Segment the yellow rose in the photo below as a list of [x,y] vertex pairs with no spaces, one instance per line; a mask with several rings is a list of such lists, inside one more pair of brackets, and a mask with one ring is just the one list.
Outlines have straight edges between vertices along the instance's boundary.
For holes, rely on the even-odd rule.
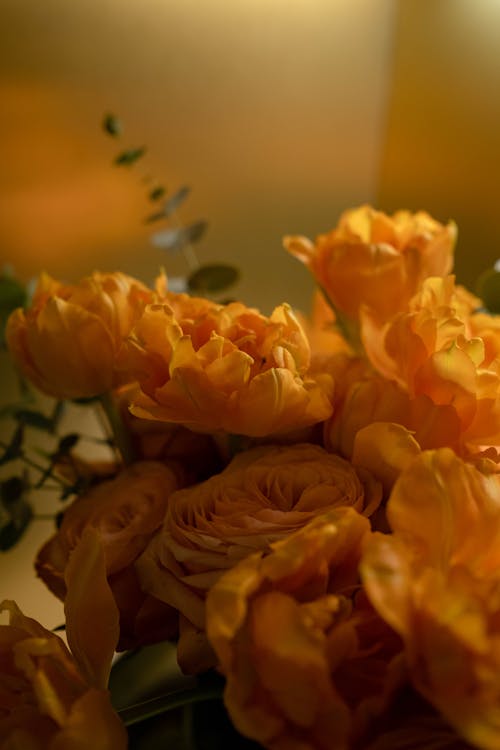
[[457,732],[475,747],[492,750],[500,747],[500,725],[498,721],[498,707],[500,703],[500,656],[498,630],[500,615],[500,474],[486,473],[463,461],[448,449],[423,453],[404,470],[395,485],[387,506],[387,515],[393,534],[374,534],[366,546],[361,567],[365,590],[378,612],[403,639],[410,672],[414,685],[444,716]]
[[182,483],[180,473],[158,462],[143,461],[133,464],[112,479],[100,482],[74,501],[66,510],[60,528],[39,551],[35,565],[38,574],[54,594],[64,601],[67,596],[65,573],[71,554],[87,528],[95,529],[98,533],[105,560],[107,578],[120,613],[120,634],[119,649],[129,648],[170,636],[176,631],[176,620],[170,609],[145,594],[140,587],[134,567],[135,560],[140,556],[163,521],[169,497]]
[[121,273],[95,273],[74,285],[66,285],[55,281],[45,274],[40,277],[30,308],[25,311],[20,308],[12,313],[6,326],[6,341],[13,359],[25,376],[41,391],[58,398],[78,398],[98,396],[129,377],[123,372],[118,376],[116,372],[116,361],[123,342],[146,303],[152,300],[153,292],[134,279]]
[[408,302],[426,277],[447,275],[452,267],[454,246],[456,239],[456,225],[452,222],[444,226],[424,212],[399,211],[391,217],[366,205],[343,213],[337,227],[329,233],[318,237],[315,244],[303,237],[285,237],[285,247],[309,267],[310,271],[339,311],[350,318],[357,319],[362,306],[368,306],[377,317],[384,319],[406,308]]
[[338,508],[320,516],[292,535],[272,545],[270,553],[257,553],[247,558],[223,576],[212,588],[207,598],[207,632],[226,679],[224,702],[237,729],[270,750],[305,748],[317,750],[345,750],[355,745],[350,741],[365,731],[368,720],[384,709],[394,686],[390,680],[391,664],[402,646],[368,605],[361,592],[353,598],[358,582],[358,565],[363,544],[370,532],[368,520],[351,508]]
[[196,299],[170,295],[168,304],[149,305],[135,326],[127,346],[127,355],[123,359],[123,367],[135,374],[145,396],[136,399],[131,408],[135,416],[183,424],[194,431],[223,431],[255,437],[290,431],[321,422],[332,412],[328,395],[308,374],[310,354],[309,345],[300,325],[287,305],[279,306],[269,318],[239,303],[223,306]]
[[314,445],[299,444],[291,447],[260,447],[237,455],[224,471],[201,484],[173,493],[170,498],[164,526],[137,563],[141,583],[146,590],[180,612],[181,637],[179,642],[178,659],[183,671],[196,672],[213,664],[213,655],[206,649],[204,600],[209,589],[223,572],[254,551],[268,548],[271,543],[286,536],[332,508],[349,505],[365,515],[372,515],[381,500],[381,488],[363,469],[358,472],[346,461]]

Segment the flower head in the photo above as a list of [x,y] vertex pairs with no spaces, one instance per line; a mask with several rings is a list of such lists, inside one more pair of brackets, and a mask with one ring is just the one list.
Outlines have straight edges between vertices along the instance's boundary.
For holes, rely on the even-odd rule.
[[171,494],[163,528],[150,544],[137,564],[142,584],[146,590],[181,612],[181,637],[178,654],[179,662],[186,671],[198,671],[214,657],[203,650],[205,622],[204,600],[209,589],[225,571],[253,552],[269,549],[270,544],[303,527],[314,518],[333,508],[349,506],[368,516],[376,510],[381,498],[381,488],[363,469],[358,473],[348,462],[314,445],[300,444],[287,447],[261,447],[237,455],[224,471],[201,484]]
[[121,273],[95,273],[74,285],[65,285],[43,274],[39,280],[30,309],[25,311],[20,308],[13,312],[7,323],[6,338],[11,355],[25,376],[42,392],[62,399],[98,396],[109,390],[125,376],[116,373],[116,361],[123,342],[144,305],[152,300],[153,293],[138,281]]
[[416,687],[443,715],[458,732],[475,746],[489,750],[500,747],[500,726],[498,720],[498,707],[500,699],[500,654],[498,644],[498,626],[500,610],[500,476],[496,473],[485,473],[461,460],[449,448],[433,452],[424,452],[407,467],[396,482],[388,504],[387,513],[393,534],[375,534],[367,545],[362,564],[363,579],[368,596],[380,614],[402,637],[412,679]]
[[357,581],[357,568],[363,542],[369,532],[368,521],[351,508],[339,508],[320,516],[292,535],[272,545],[270,553],[256,553],[225,574],[213,587],[207,599],[207,632],[226,678],[225,703],[238,730],[273,750],[300,747],[322,750],[347,750],[352,736],[362,725],[365,708],[371,716],[384,705],[389,665],[399,649],[399,643],[361,598],[352,600]]
[[135,326],[128,344],[128,353],[123,366],[135,373],[144,394],[132,404],[132,414],[146,418],[181,423],[194,430],[205,431],[222,431],[252,436],[263,436],[290,431],[322,421],[332,412],[328,396],[308,374],[310,352],[306,337],[288,305],[277,307],[269,319],[237,302],[224,306],[171,293],[168,303],[149,305]]
[[444,226],[424,212],[412,213],[400,210],[391,217],[365,205],[343,213],[337,227],[328,234],[320,235],[314,243],[302,237],[286,237],[285,247],[308,266],[311,272],[340,312],[352,319],[358,320],[361,307],[366,306],[379,318],[385,319],[404,309],[424,279],[429,276],[443,276],[449,273],[452,267],[454,245],[456,238],[456,225],[452,222]]

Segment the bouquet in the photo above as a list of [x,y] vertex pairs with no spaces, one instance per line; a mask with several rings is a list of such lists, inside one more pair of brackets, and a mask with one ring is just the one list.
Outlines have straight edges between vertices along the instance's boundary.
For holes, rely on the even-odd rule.
[[[277,750],[499,749],[500,736],[500,319],[451,275],[456,234],[455,223],[441,224],[424,212],[386,214],[365,205],[343,213],[336,228],[313,241],[293,235],[284,239],[285,248],[305,264],[319,285],[312,312],[306,317],[282,303],[268,316],[237,301],[222,303],[172,290],[164,272],[151,288],[124,273],[95,273],[71,285],[42,274],[29,304],[10,313],[5,334],[10,354],[23,379],[54,401],[48,413],[17,404],[8,412],[15,422],[11,441],[3,446],[2,464],[31,460],[24,439],[27,428],[42,430],[56,442],[36,486],[57,485],[65,502],[52,536],[35,555],[36,573],[64,604],[67,643],[8,600],[1,605],[10,619],[0,627],[0,748],[101,749],[140,747],[130,729],[188,705],[196,723],[200,707],[223,701],[233,733],[223,734],[210,707],[204,737],[180,741],[171,747],[260,747]],[[133,706],[117,706],[107,682],[128,656],[111,665],[117,650],[133,655],[165,641],[171,643],[188,685]],[[111,452],[99,460],[91,457],[79,432],[59,434],[60,416],[68,401],[81,409],[102,408],[110,434],[101,438]],[[29,479],[25,474],[2,482],[4,548],[16,539],[30,519]]]

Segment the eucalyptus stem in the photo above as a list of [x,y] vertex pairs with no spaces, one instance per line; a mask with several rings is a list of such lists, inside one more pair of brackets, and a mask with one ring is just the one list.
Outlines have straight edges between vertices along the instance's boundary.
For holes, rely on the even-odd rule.
[[134,453],[130,435],[125,426],[111,394],[108,392],[100,395],[100,403],[105,414],[112,432],[115,444],[119,451],[124,464],[129,466],[134,460]]
[[[42,475],[46,475],[64,487],[69,487],[71,484],[60,477],[52,473],[52,466],[47,474],[47,468],[46,468],[38,464],[27,456],[22,450],[16,457],[18,459],[24,462],[28,466],[36,470],[42,474]],[[0,448],[8,449],[8,445],[0,440]]]
[[173,709],[204,701],[218,699],[222,697],[222,687],[211,687],[203,689],[197,688],[180,691],[151,699],[119,710],[118,713],[125,726],[131,726],[149,719],[163,714]]

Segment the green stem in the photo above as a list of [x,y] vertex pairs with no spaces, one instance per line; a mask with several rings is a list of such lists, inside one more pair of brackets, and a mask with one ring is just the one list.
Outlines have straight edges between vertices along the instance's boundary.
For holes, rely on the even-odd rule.
[[221,699],[223,690],[219,687],[212,687],[203,689],[198,688],[180,691],[155,698],[119,710],[118,713],[125,726],[130,726],[163,714],[173,709],[191,704],[208,700]]
[[[64,487],[69,487],[70,483],[57,476],[53,474],[51,468],[48,474],[46,468],[38,464],[27,456],[22,450],[16,457],[17,459],[22,461],[28,466],[36,470],[42,474],[42,475],[46,475],[52,479],[60,485]],[[4,449],[6,450],[9,446],[2,441],[0,441],[0,448]]]
[[121,455],[122,460],[125,465],[130,465],[134,460],[134,453],[130,435],[125,426],[114,401],[112,396],[109,392],[101,395],[100,400],[102,408],[106,416],[113,435],[114,441]]
[[338,310],[329,296],[324,287],[319,284],[319,288],[328,304],[334,312],[335,318],[335,324],[343,337],[350,345],[356,354],[363,356],[365,354],[363,345],[360,336],[359,323],[356,321],[351,319]]

